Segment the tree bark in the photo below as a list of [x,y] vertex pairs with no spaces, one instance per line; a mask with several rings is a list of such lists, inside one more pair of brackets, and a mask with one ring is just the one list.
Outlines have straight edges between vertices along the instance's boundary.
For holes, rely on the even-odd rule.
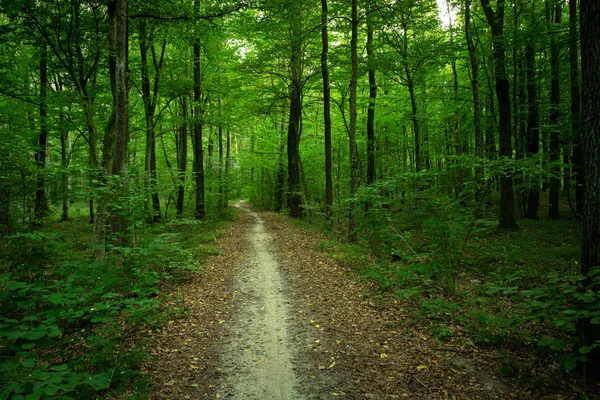
[[177,210],[176,214],[177,218],[182,218],[184,211],[185,191],[185,187],[187,163],[187,151],[188,109],[187,95],[183,95],[181,102],[181,113],[182,123],[178,131],[178,155],[177,160],[179,184],[177,190],[176,208]]
[[373,48],[374,44],[374,30],[371,0],[368,0],[367,9],[367,43],[366,45],[367,53],[369,88],[369,102],[367,116],[367,173],[366,180],[368,185],[375,183],[376,177],[375,139],[375,111],[377,92],[377,85],[375,67],[374,52]]
[[[70,177],[68,172],[69,162],[69,152],[70,146],[68,129],[63,128],[61,127],[60,139],[61,143],[61,165],[63,169],[61,176],[62,205],[61,223],[69,220]],[[61,126],[65,115],[60,114]]]
[[288,174],[289,195],[288,196],[290,216],[294,218],[302,218],[302,190],[301,186],[299,145],[301,133],[300,130],[300,121],[302,109],[301,98],[301,86],[302,40],[302,33],[301,14],[302,4],[301,0],[292,0],[290,14],[291,54],[290,62],[291,80],[289,89],[290,103],[287,142]]
[[[204,174],[203,151],[203,140],[202,111],[200,57],[200,39],[194,40],[194,59],[193,63],[194,75],[194,173],[196,186],[195,201],[195,218],[198,220],[203,220],[205,216],[205,189]],[[197,15],[199,12],[199,0],[195,0],[194,5]]]
[[350,195],[351,199],[349,213],[349,237],[353,242],[356,238],[355,228],[356,224],[355,216],[356,210],[355,198],[359,185],[359,176],[358,153],[356,140],[357,128],[357,95],[358,73],[358,4],[357,0],[352,0],[351,10],[351,72],[349,110],[350,114],[350,119],[348,132],[349,142],[350,170]]
[[584,189],[583,178],[584,171],[583,166],[583,152],[581,140],[581,108],[579,78],[579,70],[577,16],[577,0],[569,0],[569,41],[571,102],[571,126],[573,142],[573,151],[572,155],[573,171],[575,180],[576,206],[577,214],[582,215],[584,201],[583,194]]
[[[529,39],[526,45],[525,57],[526,63],[527,85],[528,112],[527,131],[527,157],[536,157],[539,153],[540,130],[539,121],[539,104],[536,80],[535,61],[535,50],[533,40]],[[527,209],[525,214],[525,218],[532,219],[537,219],[538,215],[540,196],[540,189],[539,178],[532,180],[529,188]]]
[[[483,134],[481,122],[482,110],[482,105],[480,100],[479,77],[479,64],[477,59],[476,50],[473,40],[471,30],[471,17],[470,8],[473,0],[465,0],[465,13],[464,17],[465,33],[471,68],[471,86],[474,106],[473,107],[474,134],[475,140],[475,153],[478,158],[483,158],[484,154],[483,141]],[[482,167],[475,170],[476,175],[480,177],[483,173]]]
[[332,218],[333,196],[332,159],[331,122],[331,105],[328,60],[328,50],[329,46],[328,33],[328,9],[327,0],[321,0],[322,10],[321,16],[322,30],[322,43],[321,64],[323,84],[324,130],[325,162],[325,210],[326,220],[330,223]]
[[[594,268],[600,266],[600,121],[600,40],[600,3],[596,0],[580,0],[582,80],[582,111],[583,121],[582,140],[584,155],[584,184],[585,192],[583,214],[582,252],[581,267],[582,274],[586,275]],[[579,325],[579,331],[583,346],[594,344],[600,337],[600,330],[598,325],[594,325],[588,319]],[[600,353],[597,348],[588,356],[589,375],[597,375],[600,368]],[[586,284],[591,283],[588,278]]]
[[[506,71],[506,64],[504,34],[503,30],[504,26],[504,14],[505,0],[497,0],[497,9],[495,13],[490,4],[489,0],[480,0],[485,13],[487,21],[491,28],[494,48],[494,63],[496,94],[498,99],[499,113],[499,155],[508,159],[512,158],[512,152],[511,111],[510,87]],[[508,169],[504,173],[500,178],[500,207],[499,228],[505,230],[518,230],[518,225],[516,219],[514,204],[514,198],[512,177]]]
[[46,156],[48,135],[48,115],[47,100],[48,78],[48,50],[46,42],[43,38],[40,47],[40,61],[39,65],[40,83],[40,101],[39,105],[40,127],[40,132],[36,149],[34,155],[37,169],[36,184],[36,197],[34,207],[34,224],[40,226],[47,215],[49,210],[48,201],[46,194],[45,179]]
[[[145,22],[140,22],[140,37],[139,41],[141,60],[142,96],[145,111],[146,133],[145,167],[146,189],[149,196],[146,197],[146,208],[149,222],[159,222],[161,219],[161,214],[160,201],[157,189],[156,141],[155,138],[155,116],[159,90],[162,67],[163,68],[166,45],[166,41],[163,40],[159,59],[156,58],[156,50],[153,44],[148,47],[148,35]],[[148,50],[150,49],[153,56],[154,78],[153,86],[150,82],[150,78],[148,60]]]
[[[555,4],[555,9],[550,12],[550,19],[547,24],[551,35],[551,87],[550,110],[549,160],[551,165],[551,175],[549,185],[549,220],[560,220],[559,205],[560,175],[560,167],[559,163],[560,157],[560,134],[558,126],[559,121],[560,101],[560,86],[559,84],[560,74],[559,53],[560,49],[558,41],[554,32],[554,24],[561,24],[562,5]],[[546,6],[551,8],[549,0],[547,0]]]

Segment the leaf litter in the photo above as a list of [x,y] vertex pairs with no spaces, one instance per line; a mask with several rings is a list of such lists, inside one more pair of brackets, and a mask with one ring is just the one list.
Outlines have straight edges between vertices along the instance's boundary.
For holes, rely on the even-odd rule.
[[[221,254],[212,257],[205,266],[203,272],[173,290],[182,296],[190,314],[169,322],[151,338],[153,344],[149,350],[154,360],[146,368],[156,385],[151,399],[208,399],[221,398],[244,399],[404,399],[473,399],[570,398],[564,394],[548,395],[520,390],[498,374],[493,357],[464,348],[442,345],[414,324],[401,324],[410,314],[402,308],[408,306],[390,299],[378,307],[364,294],[370,291],[368,283],[360,282],[353,271],[319,251],[319,241],[325,239],[324,235],[307,231],[275,213],[259,213],[265,233],[261,239],[276,265],[280,281],[266,293],[257,293],[256,268],[260,268],[260,261],[248,259],[255,256],[252,239],[256,233],[256,216],[240,211],[240,216],[216,242]],[[277,350],[284,352],[291,369],[282,378],[290,381],[292,391],[260,398],[260,388],[247,393],[235,386],[240,382],[252,385],[252,380],[242,378],[251,368],[259,368],[272,356],[260,346],[268,335],[285,344]],[[280,322],[270,333],[255,324],[272,305],[261,304],[261,295],[277,298],[271,313],[277,312]]]

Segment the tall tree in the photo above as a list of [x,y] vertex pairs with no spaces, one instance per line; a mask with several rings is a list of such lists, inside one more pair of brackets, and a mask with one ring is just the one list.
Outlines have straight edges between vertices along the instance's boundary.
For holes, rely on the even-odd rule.
[[183,218],[185,195],[185,186],[187,163],[187,151],[188,111],[188,95],[186,94],[181,97],[181,124],[178,130],[176,144],[177,142],[177,160],[179,184],[177,190],[176,208],[177,210],[177,218]]
[[[149,220],[153,222],[159,222],[161,219],[160,201],[157,186],[156,139],[155,128],[156,124],[155,117],[159,94],[161,74],[164,65],[166,45],[166,40],[162,41],[159,55],[157,56],[156,48],[147,30],[146,21],[141,21],[139,28],[139,43],[141,59],[142,99],[144,105],[146,128],[145,171],[146,185],[146,189],[150,197],[151,201],[146,201],[146,206]],[[149,50],[151,51],[154,74],[153,82],[151,85],[150,78],[148,55]]]
[[577,0],[569,0],[569,48],[570,70],[571,104],[571,126],[573,141],[573,153],[572,155],[573,169],[576,185],[575,194],[576,192],[576,209],[578,214],[583,213],[583,151],[581,141],[581,106],[579,80],[579,74],[578,39],[577,16]]
[[349,232],[351,241],[355,239],[355,218],[356,206],[354,198],[357,192],[359,184],[359,170],[358,153],[356,137],[357,131],[357,97],[358,75],[358,27],[359,23],[358,14],[358,0],[352,0],[351,7],[351,67],[350,96],[349,105],[350,119],[348,132],[349,142],[350,168],[350,194],[351,200],[349,214]]
[[367,42],[366,46],[367,54],[369,89],[369,101],[367,115],[367,170],[366,183],[370,185],[374,183],[376,178],[375,151],[375,112],[377,92],[377,86],[374,55],[374,25],[373,16],[374,10],[370,0],[368,0],[366,14],[367,26]]
[[328,34],[328,7],[327,0],[321,0],[322,43],[321,62],[321,66],[323,85],[323,108],[324,130],[325,164],[325,212],[327,221],[330,221],[332,217],[333,195],[332,162],[331,116],[331,101],[329,77],[328,60],[329,43]]
[[[496,0],[497,6],[495,12],[492,7],[489,0],[481,0],[481,4],[484,10],[487,21],[491,28],[493,43],[495,86],[496,95],[498,100],[499,114],[499,155],[508,159],[512,157],[512,153],[511,112],[511,106],[509,82],[506,70],[505,41],[504,30],[505,0]],[[514,200],[513,181],[507,168],[504,173],[500,178],[500,207],[499,228],[506,230],[517,230],[518,226],[515,213]]]
[[[600,266],[600,119],[600,40],[600,2],[593,0],[580,0],[580,14],[582,77],[582,111],[583,121],[582,140],[584,155],[584,186],[585,190],[583,214],[582,251],[581,270],[582,274],[587,275],[591,269]],[[580,327],[579,333],[583,340],[584,345],[594,344],[600,337],[598,326],[586,321]],[[592,373],[597,374],[600,367],[600,354],[596,348],[592,359],[589,363]]]
[[299,149],[301,133],[300,128],[300,122],[302,110],[302,102],[301,98],[302,82],[302,0],[291,0],[289,12],[291,49],[290,64],[291,81],[289,87],[289,93],[290,103],[287,142],[288,176],[289,193],[288,196],[290,216],[294,218],[298,218],[302,217],[302,194],[300,170],[300,156]]
[[[539,128],[539,107],[538,92],[535,65],[535,50],[534,39],[530,37],[527,41],[525,52],[527,87],[527,99],[528,103],[527,108],[528,112],[527,129],[527,144],[526,151],[528,157],[533,157],[539,154],[540,131]],[[530,184],[527,207],[525,217],[529,219],[537,219],[540,199],[540,188],[539,179],[534,179]],[[532,18],[535,22],[535,9],[532,8]]]
[[[483,134],[481,122],[482,112],[482,106],[480,98],[479,79],[479,63],[478,63],[476,51],[471,30],[471,8],[472,0],[465,0],[464,24],[465,34],[471,69],[471,87],[473,98],[473,118],[474,126],[475,148],[476,157],[483,158],[484,154],[483,147]],[[476,170],[477,175],[481,175],[482,171],[481,168]]]
[[551,47],[550,51],[551,55],[551,86],[550,113],[549,158],[551,165],[551,170],[552,174],[550,178],[549,191],[549,219],[556,220],[560,219],[559,208],[560,170],[559,159],[560,161],[560,133],[558,125],[559,121],[560,103],[560,69],[559,54],[560,50],[559,43],[557,39],[554,26],[561,23],[562,7],[560,4],[550,4],[550,0],[546,0],[548,19],[547,23],[551,36]]
[[48,51],[46,42],[43,38],[40,47],[40,61],[39,65],[40,85],[39,107],[40,129],[37,145],[35,152],[35,159],[37,167],[35,208],[34,212],[35,216],[35,223],[40,225],[47,214],[49,209],[46,193],[45,175],[47,143],[48,137],[48,106],[47,101],[48,79]]
[[[203,153],[203,132],[202,109],[201,77],[200,58],[201,52],[200,39],[198,36],[194,41],[193,50],[194,100],[194,140],[193,144],[194,162],[194,173],[196,186],[195,193],[195,219],[202,220],[205,216],[205,183]],[[199,15],[200,4],[199,0],[194,0],[194,7],[196,15]]]

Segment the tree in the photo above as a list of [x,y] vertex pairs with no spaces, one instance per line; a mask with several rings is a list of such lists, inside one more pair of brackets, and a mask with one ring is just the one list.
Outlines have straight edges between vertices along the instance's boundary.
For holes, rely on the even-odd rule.
[[561,23],[562,7],[559,3],[551,6],[549,0],[546,1],[548,24],[551,35],[551,84],[550,115],[549,122],[551,126],[550,129],[549,147],[551,168],[552,175],[550,179],[549,192],[549,220],[560,220],[559,209],[560,169],[559,161],[560,159],[560,134],[558,125],[559,121],[560,103],[560,83],[559,85],[560,73],[559,55],[560,47],[553,31],[553,25]]
[[[580,13],[582,77],[582,111],[583,121],[582,140],[584,155],[584,197],[583,220],[581,272],[585,277],[593,268],[600,267],[600,120],[600,40],[600,2],[593,0],[580,0]],[[579,332],[584,345],[594,344],[600,337],[598,325],[592,325],[589,321],[585,321],[580,326]],[[600,364],[598,360],[600,356],[597,348],[593,358],[590,360],[591,372],[597,373]]]
[[47,44],[43,38],[40,47],[40,62],[39,66],[40,78],[40,97],[39,104],[40,132],[36,150],[35,151],[35,159],[38,170],[37,177],[37,181],[35,205],[35,223],[41,225],[42,221],[47,215],[49,207],[46,192],[45,177],[46,157],[48,134],[48,108],[47,101],[48,79],[48,55]]
[[377,92],[377,86],[374,55],[374,25],[373,16],[374,12],[371,0],[368,0],[366,15],[367,23],[367,43],[366,47],[367,51],[368,75],[369,83],[369,100],[367,116],[367,168],[366,183],[371,186],[375,181],[376,176],[375,153],[375,112]]
[[[495,82],[495,90],[498,101],[499,113],[499,154],[509,160],[512,156],[511,110],[511,104],[508,77],[506,71],[505,40],[504,33],[504,24],[505,0],[497,0],[497,6],[494,12],[489,0],[481,0],[481,4],[484,10],[487,21],[491,28],[493,41],[493,45]],[[504,173],[500,178],[500,212],[499,225],[500,229],[509,230],[518,230],[514,206],[514,198],[512,178],[507,168]]]
[[[203,125],[202,116],[203,112],[202,107],[201,76],[200,59],[200,54],[201,50],[199,37],[197,37],[193,46],[193,64],[194,86],[194,139],[193,143],[194,165],[194,173],[196,186],[195,193],[195,219],[202,220],[205,216],[205,183],[203,153]],[[194,0],[194,7],[196,14],[199,14],[200,3],[199,0]]]
[[[155,116],[159,94],[161,77],[161,73],[164,66],[165,54],[167,42],[163,38],[158,57],[156,49],[151,36],[148,34],[146,22],[142,20],[139,27],[140,33],[139,43],[141,59],[142,100],[144,105],[146,128],[145,176],[146,180],[147,191],[151,200],[151,208],[146,201],[146,205],[149,220],[153,222],[159,222],[161,219],[160,201],[157,189],[156,138],[155,128],[156,124]],[[154,75],[153,84],[150,83],[150,76],[148,58],[148,50],[151,50]]]
[[288,179],[289,192],[288,196],[290,216],[294,218],[298,218],[302,217],[302,195],[300,171],[300,156],[299,149],[301,133],[300,126],[300,120],[302,112],[302,102],[301,98],[302,88],[302,0],[291,0],[289,12],[290,23],[290,65],[289,63],[290,73],[289,96],[290,100],[287,139]]
[[571,128],[573,140],[573,152],[572,157],[573,167],[573,171],[576,183],[576,209],[578,214],[581,214],[583,210],[583,151],[581,141],[581,106],[579,82],[578,32],[577,23],[577,0],[569,0],[569,49],[570,71],[571,101]]
[[350,92],[349,106],[350,120],[348,131],[350,164],[350,198],[351,196],[349,215],[349,232],[351,241],[356,239],[355,222],[356,202],[354,198],[357,192],[359,184],[359,171],[358,152],[356,139],[357,127],[357,97],[358,75],[358,26],[359,22],[358,13],[358,4],[357,0],[352,0],[351,11],[351,69]]
[[325,162],[325,210],[326,218],[329,222],[332,217],[333,195],[332,162],[331,124],[331,104],[328,62],[328,53],[329,49],[328,36],[328,9],[327,0],[321,0],[322,8],[321,18],[322,30],[322,43],[321,66],[323,85],[323,107]]

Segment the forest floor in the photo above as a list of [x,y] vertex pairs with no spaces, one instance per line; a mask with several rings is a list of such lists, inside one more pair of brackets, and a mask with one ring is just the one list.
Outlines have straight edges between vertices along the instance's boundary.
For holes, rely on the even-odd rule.
[[[443,344],[413,324],[402,323],[411,316],[407,306],[391,298],[379,303],[369,296],[369,285],[358,282],[354,273],[319,250],[319,243],[325,236],[297,226],[284,217],[273,213],[255,213],[243,203],[237,203],[241,215],[216,241],[221,253],[209,260],[201,274],[175,288],[169,294],[173,304],[183,305],[189,312],[181,318],[170,320],[159,332],[149,332],[152,363],[146,367],[155,384],[152,399],[196,399],[200,398],[265,399],[458,399],[537,398],[535,394],[521,391],[500,375],[492,357],[480,351]],[[548,398],[569,398],[559,394]]]

